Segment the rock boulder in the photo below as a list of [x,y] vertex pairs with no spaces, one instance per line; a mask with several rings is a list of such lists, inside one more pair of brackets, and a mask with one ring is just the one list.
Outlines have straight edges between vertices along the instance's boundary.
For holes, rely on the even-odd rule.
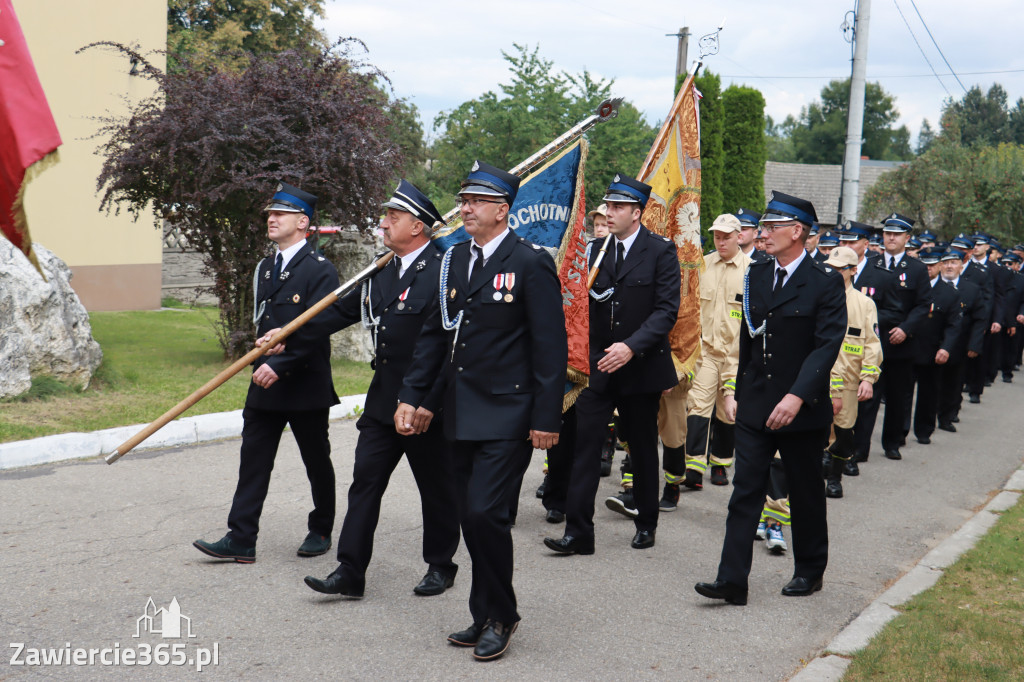
[[32,376],[48,375],[85,390],[102,359],[101,347],[92,337],[88,314],[70,284],[72,274],[68,266],[49,250],[36,242],[33,247],[48,281],[44,280],[21,252],[5,239],[0,239],[0,355],[0,398],[18,395],[30,389]]

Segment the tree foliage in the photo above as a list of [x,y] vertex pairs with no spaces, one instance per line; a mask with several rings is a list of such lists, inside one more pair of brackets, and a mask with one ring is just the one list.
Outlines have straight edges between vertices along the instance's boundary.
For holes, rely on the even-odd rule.
[[175,71],[186,57],[191,64],[216,63],[222,68],[241,70],[248,66],[248,53],[259,54],[275,53],[290,49],[302,51],[314,56],[326,47],[327,39],[314,25],[315,18],[324,16],[324,0],[168,0],[168,70]]
[[[478,159],[503,168],[511,168],[594,112],[600,102],[611,96],[613,81],[595,80],[587,70],[580,74],[555,73],[552,62],[541,57],[538,49],[514,43],[514,53],[501,52],[509,67],[510,81],[499,85],[498,92],[489,91],[435,117],[434,128],[437,138],[430,152],[431,167],[426,187],[442,211],[452,206],[460,181],[464,179],[473,160]],[[657,132],[631,103],[623,102],[617,118],[597,125],[587,133],[591,144],[585,175],[587,207],[595,207],[615,172],[634,174],[638,172]]]
[[993,146],[1003,143],[1024,144],[1024,98],[1019,98],[1013,107],[1009,108],[1007,92],[998,82],[991,86],[986,94],[979,87],[974,85],[960,100],[947,100],[940,118],[940,135],[944,141],[965,146]]
[[[803,108],[798,119],[787,127],[788,119],[777,132],[785,135],[769,145],[773,161],[791,160],[799,163],[818,164],[841,164],[844,158],[849,104],[850,79],[832,81],[821,90],[821,101],[816,101]],[[877,83],[867,82],[865,90],[865,102],[861,154],[872,159],[885,160],[905,160],[913,156],[909,143],[910,133],[906,126],[893,127],[899,116],[894,97],[890,95]],[[787,141],[792,147],[786,148]]]
[[965,147],[940,138],[929,149],[909,163],[882,175],[866,195],[862,213],[878,218],[893,210],[914,218],[919,229],[929,228],[948,238],[962,232],[972,232],[982,229],[1005,241],[1024,241],[1024,146],[1011,143],[1002,143],[995,147]]
[[734,212],[741,207],[748,207],[758,211],[764,203],[764,176],[767,153],[765,134],[764,98],[760,91],[752,88],[732,85],[722,93],[722,105],[724,129],[723,144],[724,171],[722,179],[723,211]]
[[297,51],[249,56],[248,67],[239,72],[185,59],[174,72],[161,73],[125,46],[112,46],[144,61],[143,75],[158,86],[156,95],[135,105],[127,117],[105,119],[100,132],[107,140],[98,149],[105,159],[98,181],[103,209],[126,210],[136,218],[150,206],[159,225],[165,220],[181,230],[202,256],[220,302],[220,339],[227,355],[237,355],[252,346],[252,273],[258,261],[270,251],[262,210],[279,180],[293,184],[320,197],[314,224],[366,225],[403,162],[400,146],[388,135],[395,127],[389,112],[392,108],[377,85],[380,72],[352,56],[359,41],[345,40],[312,58]]

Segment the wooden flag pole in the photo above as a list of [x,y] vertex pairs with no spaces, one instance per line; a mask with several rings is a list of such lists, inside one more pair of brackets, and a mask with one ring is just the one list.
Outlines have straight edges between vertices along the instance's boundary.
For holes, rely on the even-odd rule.
[[112,464],[120,458],[203,398],[276,345],[282,342],[311,319],[384,267],[394,256],[394,252],[389,251],[369,265],[353,278],[327,295],[281,329],[266,343],[253,349],[222,371],[209,381],[122,444],[104,458],[108,464]]

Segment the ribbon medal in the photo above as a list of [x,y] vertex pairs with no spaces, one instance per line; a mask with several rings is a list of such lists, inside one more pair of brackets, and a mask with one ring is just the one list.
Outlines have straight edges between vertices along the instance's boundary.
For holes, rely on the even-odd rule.
[[494,301],[501,301],[502,297],[501,290],[505,283],[506,274],[502,273],[495,275],[493,283],[495,290],[496,290],[492,297]]
[[514,299],[511,291],[514,286],[515,281],[516,277],[515,273],[505,273],[505,286],[509,293],[505,294],[504,298],[504,302],[511,303]]
[[397,306],[398,310],[403,310],[406,306],[404,302],[408,296],[411,286],[404,291],[399,295],[399,302]]

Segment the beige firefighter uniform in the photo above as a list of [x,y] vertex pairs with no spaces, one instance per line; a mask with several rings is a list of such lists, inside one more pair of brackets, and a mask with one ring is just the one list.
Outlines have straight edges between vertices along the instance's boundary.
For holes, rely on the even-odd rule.
[[874,301],[848,284],[846,288],[848,323],[848,329],[840,352],[831,372],[830,397],[843,399],[840,412],[834,416],[833,427],[852,429],[855,423],[858,410],[857,391],[861,380],[873,384],[879,379],[882,356],[881,345],[877,330],[877,313]]

